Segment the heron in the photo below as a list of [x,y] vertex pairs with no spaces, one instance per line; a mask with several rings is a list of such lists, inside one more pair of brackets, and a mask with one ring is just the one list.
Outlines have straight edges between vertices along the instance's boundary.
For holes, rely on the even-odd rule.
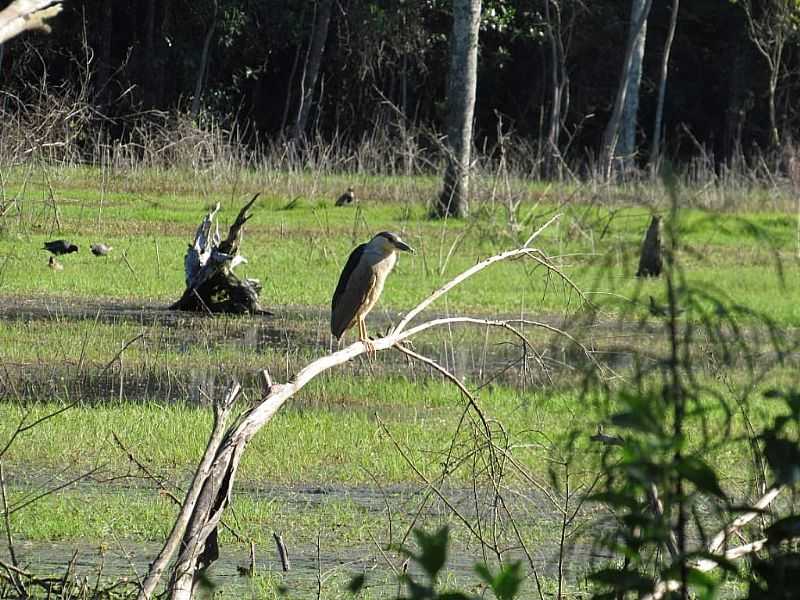
[[92,254],[98,257],[109,255],[107,254],[114,248],[111,246],[109,246],[103,243],[97,243],[95,244],[91,244],[91,250]]
[[348,205],[353,203],[356,199],[353,187],[348,187],[348,189],[336,200],[335,205],[337,207]]
[[48,251],[55,255],[63,255],[78,251],[79,249],[77,245],[68,242],[64,240],[55,240],[53,241],[44,242],[43,249]]
[[396,264],[398,251],[414,253],[414,250],[394,233],[384,231],[377,234],[368,242],[360,244],[351,253],[341,274],[332,299],[331,308],[331,333],[340,340],[345,331],[357,323],[359,332],[359,339],[369,348],[370,344],[364,319],[378,300],[382,292],[386,279]]

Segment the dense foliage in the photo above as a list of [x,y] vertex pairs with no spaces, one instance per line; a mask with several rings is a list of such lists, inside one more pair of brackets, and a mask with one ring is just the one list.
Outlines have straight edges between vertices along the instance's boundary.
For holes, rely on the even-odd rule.
[[[120,118],[144,109],[189,110],[196,90],[204,43],[209,38],[207,66],[202,94],[202,108],[229,127],[234,123],[263,140],[288,130],[297,111],[302,77],[319,4],[294,0],[111,1],[69,1],[51,36],[25,36],[5,46],[0,84],[5,92],[22,95],[33,74],[87,89],[92,102],[104,116]],[[568,87],[560,146],[573,163],[597,154],[619,80],[631,12],[631,1],[541,0],[521,2],[486,0],[483,7],[476,119],[476,146],[491,148],[497,134],[497,115],[520,136],[536,144],[546,137],[551,96],[551,30],[562,40]],[[354,142],[377,130],[394,133],[401,126],[442,131],[451,3],[444,0],[344,0],[334,3],[307,132]],[[719,162],[770,147],[768,108],[769,68],[752,35],[742,1],[694,0],[681,4],[671,59],[665,109],[666,149],[671,156],[685,160],[703,148]],[[660,66],[673,2],[655,1],[648,21],[637,138],[640,159],[645,160],[651,142]],[[799,117],[793,101],[797,88],[798,45],[790,23],[781,58],[775,102],[781,142],[793,138]],[[118,122],[111,135],[124,136],[126,127]],[[771,0],[763,5],[792,4],[792,0]]]

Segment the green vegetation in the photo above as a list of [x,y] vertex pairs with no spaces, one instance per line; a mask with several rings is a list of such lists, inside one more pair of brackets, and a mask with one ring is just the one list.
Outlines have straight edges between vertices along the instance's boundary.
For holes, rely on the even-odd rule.
[[[596,301],[599,295],[662,296],[661,284],[633,279],[641,236],[650,214],[647,208],[582,203],[580,197],[563,206],[570,190],[559,188],[540,190],[531,185],[518,212],[526,226],[516,234],[508,225],[504,205],[487,201],[470,221],[431,222],[420,200],[383,201],[413,186],[413,180],[364,179],[365,197],[359,208],[333,208],[337,179],[316,185],[296,183],[302,191],[292,209],[293,195],[272,193],[259,200],[248,225],[243,252],[250,262],[239,272],[263,280],[265,304],[275,307],[289,305],[326,306],[351,247],[383,229],[400,230],[418,250],[417,256],[403,258],[389,283],[381,306],[404,311],[449,278],[485,256],[519,245],[529,233],[557,211],[563,214],[558,223],[544,232],[538,243],[587,295]],[[66,182],[54,202],[42,189],[9,181],[6,196],[16,198],[17,211],[7,214],[0,238],[0,280],[5,295],[57,295],[65,299],[102,298],[109,300],[171,302],[182,293],[184,251],[205,211],[218,200],[224,205],[223,224],[233,219],[244,195],[210,191],[201,198],[187,192],[102,192],[90,172]],[[691,284],[722,289],[736,302],[767,313],[780,324],[800,325],[800,307],[788,300],[800,292],[798,279],[785,270],[783,281],[773,267],[778,260],[791,265],[796,251],[796,218],[784,212],[718,213],[689,208],[681,214],[682,244],[680,257]],[[560,313],[574,311],[582,304],[573,291],[554,284],[544,269],[503,263],[452,291],[447,300],[449,310],[516,314],[522,309]],[[65,272],[53,273],[47,267],[42,241],[56,237],[67,238],[84,247],[84,251],[64,258]],[[86,252],[89,244],[101,240],[115,247],[109,258],[97,259]],[[167,176],[160,186],[181,186]],[[428,194],[435,188],[425,180],[421,184]],[[115,185],[124,190],[125,179]],[[253,180],[251,189],[262,188]]]
[[[654,373],[636,380],[641,397],[659,397],[659,356],[666,355],[665,317],[649,313],[649,295],[663,305],[667,297],[663,280],[637,281],[633,274],[650,210],[628,201],[599,202],[575,188],[528,185],[514,224],[502,202],[485,199],[468,221],[429,221],[423,201],[438,185],[433,179],[361,177],[361,205],[337,210],[331,204],[347,178],[251,172],[235,183],[200,179],[201,197],[193,196],[189,174],[144,172],[101,181],[93,169],[64,170],[54,194],[15,171],[5,176],[6,214],[0,222],[0,363],[0,446],[19,428],[69,406],[68,410],[21,433],[1,456],[11,508],[73,477],[92,470],[92,481],[73,484],[12,513],[14,537],[28,541],[158,543],[170,529],[176,508],[113,438],[180,497],[205,446],[212,421],[209,405],[232,377],[244,383],[241,411],[255,405],[261,392],[257,371],[266,367],[278,382],[287,379],[307,362],[330,351],[327,303],[352,245],[383,229],[399,230],[417,249],[416,256],[403,256],[368,324],[373,333],[478,259],[518,245],[555,213],[563,215],[536,242],[600,310],[595,316],[579,294],[539,264],[515,262],[496,266],[456,289],[432,309],[436,313],[516,316],[545,321],[569,332],[615,375],[601,386],[583,387],[589,362],[578,345],[547,330],[527,326],[522,330],[540,356],[526,353],[527,369],[520,368],[521,342],[510,333],[463,326],[429,332],[415,340],[415,349],[435,358],[463,380],[514,461],[501,480],[517,497],[509,507],[525,540],[550,556],[558,545],[565,472],[573,486],[589,487],[604,461],[604,449],[588,438],[632,400],[620,393],[641,362]],[[253,440],[240,466],[229,522],[242,540],[223,530],[222,545],[244,553],[251,539],[266,553],[273,531],[291,529],[291,543],[309,550],[319,532],[329,532],[328,553],[356,549],[364,555],[379,555],[373,540],[386,540],[391,506],[394,541],[410,526],[419,506],[426,530],[449,522],[456,554],[470,560],[483,552],[440,497],[429,499],[426,481],[463,493],[477,480],[488,486],[483,424],[456,388],[425,367],[408,364],[400,353],[385,352],[372,359],[362,358],[313,380]],[[687,285],[714,294],[741,308],[715,338],[699,316],[732,316],[708,298],[694,297],[699,308],[677,318],[679,326],[697,325],[697,345],[690,371],[699,392],[692,405],[703,418],[686,423],[686,451],[701,453],[717,471],[722,488],[738,497],[749,494],[756,478],[751,433],[765,428],[781,409],[772,402],[732,402],[742,389],[752,396],[796,382],[796,366],[775,358],[776,339],[790,351],[800,317],[796,217],[776,207],[772,211],[714,212],[697,206],[680,211],[679,267]],[[223,203],[223,225],[232,220],[249,189],[272,188],[259,201],[244,234],[242,274],[264,280],[263,303],[277,313],[271,318],[177,314],[164,309],[183,289],[182,256],[204,212],[216,201]],[[64,257],[62,273],[49,270],[41,242],[62,236],[81,245],[81,253]],[[260,597],[275,597],[281,583],[298,583],[270,572],[251,581]],[[115,247],[107,259],[90,256],[87,245],[100,240]],[[330,590],[344,597],[349,570],[332,573]],[[576,523],[571,542],[590,545],[592,533]],[[459,509],[474,518],[475,509],[467,492]],[[764,333],[759,312],[775,324],[772,338]],[[507,529],[497,535],[512,548],[518,541]],[[448,572],[454,583],[475,579]],[[364,597],[381,597],[381,583]],[[672,418],[666,411],[658,416],[668,428]]]

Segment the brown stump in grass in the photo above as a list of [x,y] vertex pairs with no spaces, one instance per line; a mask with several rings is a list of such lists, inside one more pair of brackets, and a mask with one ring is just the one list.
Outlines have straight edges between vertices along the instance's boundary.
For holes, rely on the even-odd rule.
[[662,270],[661,218],[662,217],[653,214],[642,244],[639,265],[636,275],[638,277],[659,277]]
[[259,306],[259,296],[263,286],[258,279],[241,279],[233,272],[236,266],[247,261],[239,252],[243,231],[243,226],[250,217],[248,211],[258,197],[257,193],[240,211],[225,240],[220,239],[218,223],[213,221],[220,208],[219,202],[204,218],[197,230],[193,244],[189,245],[184,261],[186,278],[186,288],[179,300],[171,305],[171,309],[212,313],[259,314],[273,314]]

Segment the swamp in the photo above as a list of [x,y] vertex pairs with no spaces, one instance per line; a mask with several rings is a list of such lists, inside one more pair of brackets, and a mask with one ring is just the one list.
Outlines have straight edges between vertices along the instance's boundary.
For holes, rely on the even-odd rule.
[[[330,297],[350,249],[382,229],[400,233],[418,252],[402,256],[367,324],[373,338],[390,332],[409,310],[455,276],[490,256],[523,246],[533,231],[543,260],[518,259],[491,265],[434,302],[417,320],[472,317],[476,323],[451,323],[414,335],[412,350],[425,363],[396,348],[358,356],[310,380],[255,437],[244,452],[219,535],[220,556],[205,582],[217,597],[349,597],[352,577],[364,575],[361,597],[378,598],[395,594],[414,528],[432,531],[449,524],[449,555],[439,585],[479,592],[474,563],[522,560],[524,596],[580,597],[593,587],[588,574],[616,556],[601,539],[614,530],[615,506],[596,500],[623,459],[614,455],[619,436],[658,439],[657,431],[631,418],[632,410],[667,437],[675,419],[658,399],[674,348],[691,397],[685,421],[685,453],[702,458],[730,504],[754,501],[770,476],[754,436],[783,412],[773,390],[797,386],[798,244],[790,190],[700,190],[651,182],[593,189],[590,185],[549,185],[510,179],[520,200],[511,208],[490,172],[475,179],[477,205],[470,219],[430,220],[424,201],[438,186],[436,179],[257,170],[174,170],[49,167],[4,170],[0,268],[0,437],[7,540],[0,555],[41,573],[70,576],[90,590],[141,581],[170,529],[208,440],[217,402],[235,380],[243,386],[234,411],[247,411],[263,399],[262,369],[277,382],[289,381],[303,366],[338,349],[329,331]],[[262,192],[245,227],[238,275],[262,281],[261,303],[272,315],[244,316],[181,312],[167,308],[183,291],[183,254],[204,214],[218,201],[223,230],[254,191]],[[670,220],[670,278],[635,278],[641,238],[654,211]],[[709,497],[709,481],[689,472],[690,543],[700,543],[730,515]],[[43,242],[57,237],[72,240],[81,250],[60,258],[63,271],[49,269]],[[360,200],[346,208],[333,206],[340,189],[357,188]],[[91,256],[88,246],[99,241],[113,247],[107,256]],[[283,571],[274,536],[285,544],[291,569]],[[669,464],[669,444],[662,441],[649,450]],[[357,341],[348,331],[341,347]],[[731,211],[728,194],[740,195]]]

